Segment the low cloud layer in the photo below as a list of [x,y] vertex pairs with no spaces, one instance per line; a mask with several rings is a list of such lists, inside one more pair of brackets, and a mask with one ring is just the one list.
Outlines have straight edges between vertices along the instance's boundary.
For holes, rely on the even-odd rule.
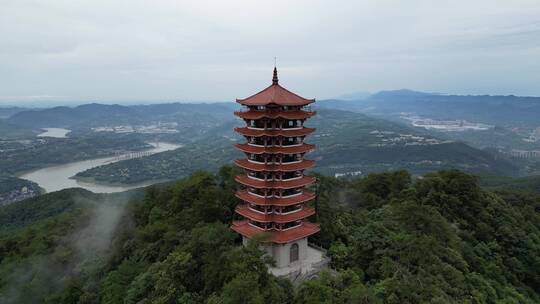
[[236,97],[243,97],[269,83],[274,56],[278,57],[282,82],[292,89],[309,97],[327,98],[355,91],[375,91],[383,89],[409,88],[428,91],[467,94],[503,94],[540,95],[540,3],[536,1],[454,1],[446,3],[427,1],[213,1],[54,1],[3,0],[0,12],[0,84],[0,105],[41,100],[76,101],[155,101],[232,100]]
[[57,240],[54,249],[51,253],[44,255],[37,255],[21,260],[14,268],[9,277],[3,278],[6,285],[3,289],[5,293],[0,293],[0,303],[12,304],[19,303],[37,303],[64,289],[73,277],[82,273],[86,276],[94,276],[110,255],[114,239],[119,229],[124,227],[119,227],[121,221],[125,225],[131,223],[131,219],[126,215],[128,194],[125,198],[117,199],[108,199],[98,203],[81,200],[79,205],[87,210],[79,220],[85,223],[73,230],[69,231],[67,236]]

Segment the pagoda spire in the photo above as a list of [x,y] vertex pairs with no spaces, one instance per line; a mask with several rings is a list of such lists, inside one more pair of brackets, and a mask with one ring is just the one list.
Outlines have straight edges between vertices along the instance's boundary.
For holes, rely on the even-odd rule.
[[274,66],[273,74],[272,83],[273,85],[277,85],[278,83],[278,77],[277,68],[278,67]]

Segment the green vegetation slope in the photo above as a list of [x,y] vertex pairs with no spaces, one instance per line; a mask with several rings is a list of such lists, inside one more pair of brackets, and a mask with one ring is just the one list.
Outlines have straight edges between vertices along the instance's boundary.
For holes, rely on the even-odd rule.
[[[80,202],[75,209],[69,204],[59,203],[54,215],[34,217],[35,221],[18,224],[18,230],[0,239],[0,303],[307,303],[538,303],[540,299],[540,234],[540,197],[512,192],[491,192],[480,188],[475,178],[457,171],[432,173],[415,180],[405,171],[390,172],[347,181],[319,176],[319,199],[315,202],[322,231],[312,240],[327,248],[337,274],[324,273],[318,278],[293,287],[290,282],[269,275],[260,251],[254,246],[242,247],[239,238],[228,227],[233,215],[235,186],[232,168],[224,167],[215,175],[202,172],[168,186],[149,188],[143,197],[135,196],[128,202],[124,199],[111,200],[104,196],[96,202]],[[0,228],[11,219],[0,216]],[[32,209],[26,209],[27,216],[32,217]]]

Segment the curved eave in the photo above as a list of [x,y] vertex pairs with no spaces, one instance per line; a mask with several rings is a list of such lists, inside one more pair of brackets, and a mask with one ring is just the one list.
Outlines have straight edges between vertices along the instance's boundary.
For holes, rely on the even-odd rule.
[[315,146],[311,144],[307,144],[303,144],[298,146],[294,146],[274,147],[276,146],[268,147],[264,147],[254,146],[247,144],[236,144],[235,146],[240,150],[247,153],[258,154],[265,154],[263,153],[272,154],[289,154],[306,153],[314,150]]
[[297,119],[307,119],[317,114],[315,111],[300,111],[280,112],[258,111],[237,111],[233,113],[239,117],[243,119],[256,119],[267,118],[272,119],[281,118],[294,120]]
[[299,226],[285,231],[271,230],[266,231],[249,225],[247,221],[235,221],[231,227],[235,231],[240,234],[248,238],[251,238],[257,235],[267,233],[268,237],[267,241],[270,242],[283,244],[298,240],[307,237],[316,233],[320,231],[319,225],[314,223],[308,222],[304,222]]
[[260,172],[264,171],[273,172],[277,171],[282,172],[290,172],[294,171],[303,170],[313,167],[315,165],[315,161],[311,160],[305,160],[305,159],[300,162],[296,163],[284,164],[278,165],[280,164],[265,164],[253,163],[246,159],[240,159],[235,161],[235,164],[239,167],[248,170]]
[[252,106],[269,105],[273,104],[283,106],[304,106],[309,104],[315,102],[315,99],[307,99],[296,94],[286,89],[278,84],[273,84],[268,87],[257,93],[244,99],[236,99],[236,102],[246,106]]
[[314,132],[316,130],[313,128],[308,128],[304,127],[299,129],[294,129],[286,130],[288,129],[272,130],[265,130],[251,129],[247,127],[235,127],[235,131],[240,134],[246,136],[260,137],[263,136],[276,136],[291,137],[306,136]]
[[292,213],[286,214],[263,214],[252,210],[246,205],[241,205],[236,207],[235,212],[241,215],[246,218],[259,222],[266,222],[287,223],[296,221],[304,219],[311,216],[315,214],[315,209],[310,207],[305,207],[301,210]]
[[301,178],[292,180],[280,181],[263,181],[250,178],[245,175],[235,176],[236,181],[246,186],[254,188],[263,189],[289,189],[303,187],[314,183],[316,179],[310,176],[304,176]]
[[315,199],[315,194],[311,192],[304,190],[302,194],[290,197],[282,198],[274,198],[276,197],[268,198],[260,197],[249,193],[247,190],[240,190],[235,193],[235,196],[241,200],[253,204],[263,206],[289,206],[307,202]]

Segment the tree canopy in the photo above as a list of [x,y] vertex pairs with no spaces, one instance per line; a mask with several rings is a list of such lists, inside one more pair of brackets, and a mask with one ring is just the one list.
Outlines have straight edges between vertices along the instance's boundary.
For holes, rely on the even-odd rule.
[[[234,216],[235,168],[223,167],[217,175],[199,171],[188,178],[167,185],[149,187],[143,195],[135,194],[132,198],[99,196],[77,192],[77,203],[69,200],[74,191],[53,193],[10,206],[9,212],[15,214],[17,204],[29,220],[12,220],[5,210],[0,224],[10,223],[11,229],[0,238],[0,302],[7,303],[344,303],[540,303],[540,198],[534,194],[504,190],[482,189],[475,177],[458,171],[441,171],[414,178],[405,171],[387,172],[349,180],[342,180],[319,175],[315,190],[319,197],[312,203],[318,210],[314,220],[320,222],[322,230],[311,241],[326,248],[335,272],[322,272],[318,278],[293,285],[290,281],[272,276],[267,270],[268,259],[254,242],[242,247],[239,237],[228,228]],[[115,206],[115,221],[103,222],[96,210],[110,204]],[[49,207],[47,212],[35,210],[31,206]],[[95,244],[105,238],[106,244]],[[80,200],[82,194],[88,201]]]

